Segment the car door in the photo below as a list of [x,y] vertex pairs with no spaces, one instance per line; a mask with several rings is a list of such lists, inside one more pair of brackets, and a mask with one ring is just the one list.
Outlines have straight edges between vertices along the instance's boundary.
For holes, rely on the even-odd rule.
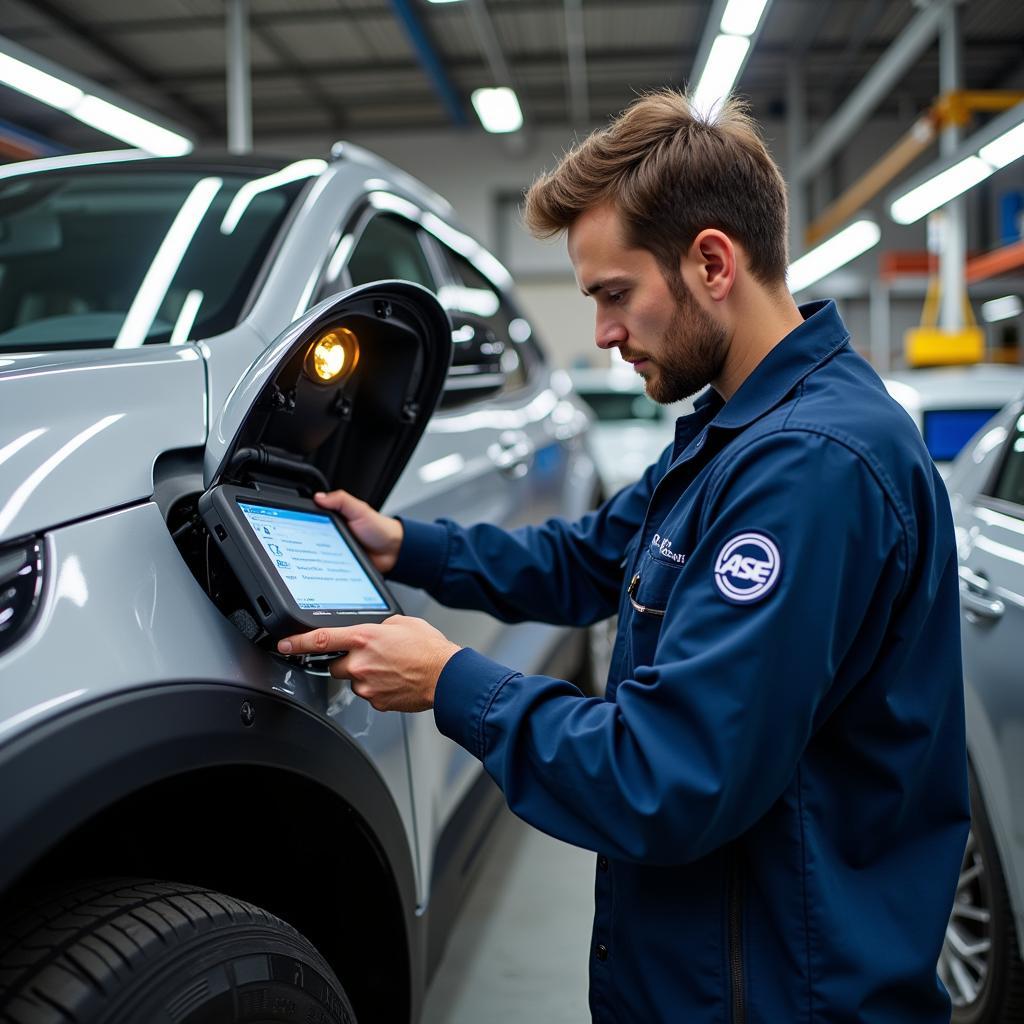
[[1022,908],[1020,898],[1024,881],[1024,681],[1021,677],[1021,638],[1024,634],[1024,415],[1018,414],[1008,423],[1005,442],[997,450],[981,451],[986,439],[978,444],[978,459],[990,459],[995,468],[982,476],[981,494],[954,496],[958,536],[963,658],[971,756],[1000,853],[1007,884],[1019,914]]

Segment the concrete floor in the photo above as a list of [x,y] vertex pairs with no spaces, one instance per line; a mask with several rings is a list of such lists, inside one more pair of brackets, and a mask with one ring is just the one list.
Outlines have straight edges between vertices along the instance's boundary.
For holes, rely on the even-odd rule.
[[547,1024],[577,1024],[590,1019],[587,1003],[587,970],[593,906],[594,855],[554,840],[504,812],[486,852],[486,861],[463,908],[426,1001],[421,1024],[521,1024],[525,1020],[543,1021]]

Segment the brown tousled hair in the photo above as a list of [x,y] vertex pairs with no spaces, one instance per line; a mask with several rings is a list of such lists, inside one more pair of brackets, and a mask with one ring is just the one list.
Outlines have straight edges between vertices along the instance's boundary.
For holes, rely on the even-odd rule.
[[584,211],[610,200],[623,216],[629,245],[651,251],[670,284],[678,279],[680,258],[702,229],[717,228],[738,242],[745,252],[753,275],[769,287],[784,284],[787,265],[787,204],[785,183],[744,104],[731,98],[717,105],[712,116],[704,117],[694,110],[685,94],[672,89],[663,89],[641,96],[604,128],[595,131],[566,154],[554,171],[539,176],[527,193],[524,217],[527,227],[538,237],[551,237],[570,227]]

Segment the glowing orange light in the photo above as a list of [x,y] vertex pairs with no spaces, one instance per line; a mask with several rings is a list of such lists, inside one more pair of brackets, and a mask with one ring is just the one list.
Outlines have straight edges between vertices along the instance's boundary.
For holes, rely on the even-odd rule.
[[312,378],[324,383],[333,382],[353,369],[358,355],[358,342],[354,333],[347,328],[341,327],[323,334],[314,344],[307,355],[306,363],[307,371]]

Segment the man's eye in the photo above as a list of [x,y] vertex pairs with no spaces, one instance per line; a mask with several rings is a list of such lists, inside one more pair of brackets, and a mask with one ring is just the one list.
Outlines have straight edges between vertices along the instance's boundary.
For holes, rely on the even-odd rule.
[[609,303],[614,304],[619,304],[622,300],[625,294],[622,290],[618,292],[610,292],[607,296]]

